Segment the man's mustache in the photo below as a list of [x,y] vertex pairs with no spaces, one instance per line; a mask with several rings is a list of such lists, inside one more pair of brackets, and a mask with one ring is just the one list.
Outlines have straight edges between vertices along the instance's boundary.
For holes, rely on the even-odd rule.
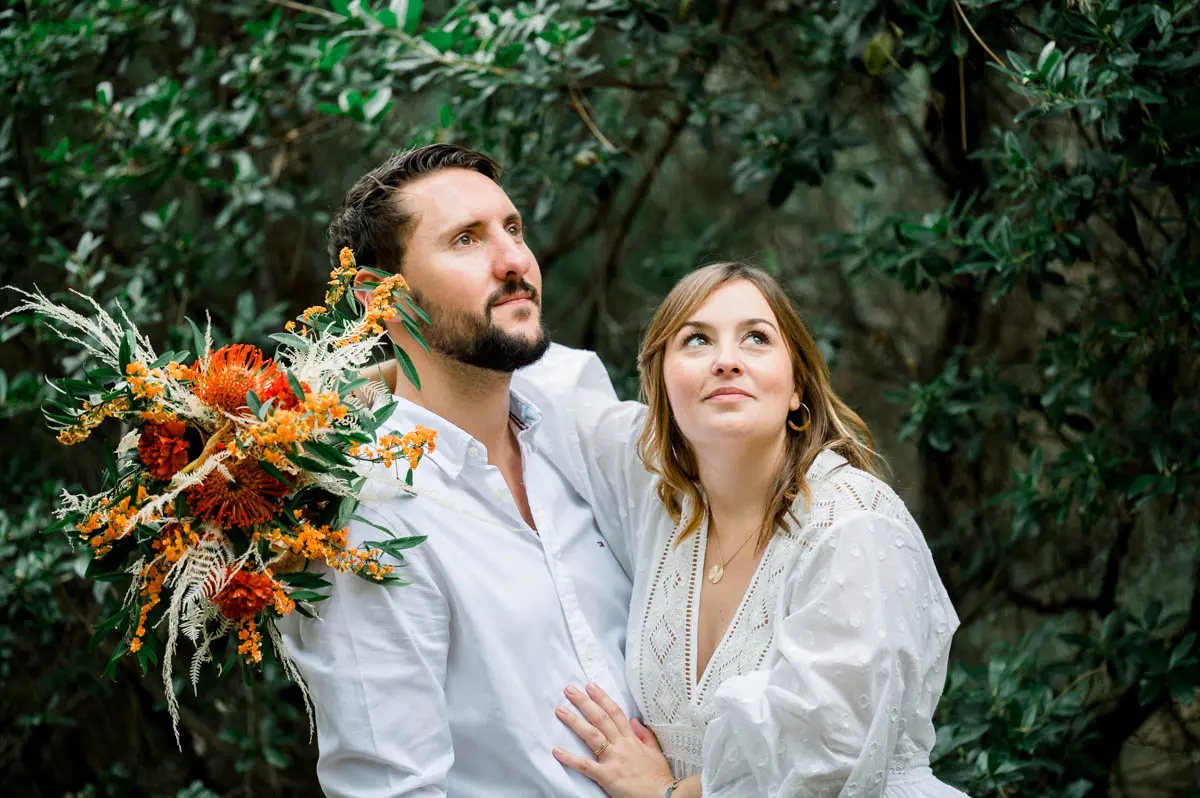
[[537,289],[523,279],[519,281],[507,283],[489,297],[487,305],[489,309],[511,297],[520,293],[524,293],[528,294],[531,301],[540,307],[540,298]]

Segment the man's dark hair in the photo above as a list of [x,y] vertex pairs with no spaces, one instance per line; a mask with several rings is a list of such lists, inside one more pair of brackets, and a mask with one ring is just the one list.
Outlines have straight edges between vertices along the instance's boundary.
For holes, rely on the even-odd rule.
[[397,196],[403,187],[419,178],[444,169],[459,168],[475,171],[498,183],[503,170],[497,163],[484,154],[453,145],[434,144],[397,152],[357,181],[344,197],[342,205],[329,226],[328,243],[331,268],[337,268],[340,250],[346,246],[353,250],[357,263],[392,272],[400,272],[414,215],[405,211]]

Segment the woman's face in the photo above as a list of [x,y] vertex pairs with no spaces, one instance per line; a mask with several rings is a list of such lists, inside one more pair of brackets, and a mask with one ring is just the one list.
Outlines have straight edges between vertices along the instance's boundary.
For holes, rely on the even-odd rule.
[[788,412],[800,408],[801,398],[795,389],[791,359],[774,314],[761,292],[747,280],[734,280],[720,286],[699,306],[667,346],[664,359],[664,381],[673,417],[683,435],[700,455],[707,445],[757,442],[768,443],[784,434]]

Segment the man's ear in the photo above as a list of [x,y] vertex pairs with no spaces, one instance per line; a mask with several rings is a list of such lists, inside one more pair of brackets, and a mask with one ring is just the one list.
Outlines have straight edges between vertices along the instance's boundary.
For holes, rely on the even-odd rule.
[[352,289],[355,298],[364,309],[368,306],[375,286],[380,281],[379,277],[364,269],[359,269],[355,276]]

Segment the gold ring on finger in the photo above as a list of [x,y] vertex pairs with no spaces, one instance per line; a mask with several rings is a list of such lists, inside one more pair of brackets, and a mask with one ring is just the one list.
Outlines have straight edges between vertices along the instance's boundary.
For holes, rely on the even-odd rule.
[[610,741],[605,740],[599,747],[593,750],[593,755],[598,759],[601,754],[610,746]]

